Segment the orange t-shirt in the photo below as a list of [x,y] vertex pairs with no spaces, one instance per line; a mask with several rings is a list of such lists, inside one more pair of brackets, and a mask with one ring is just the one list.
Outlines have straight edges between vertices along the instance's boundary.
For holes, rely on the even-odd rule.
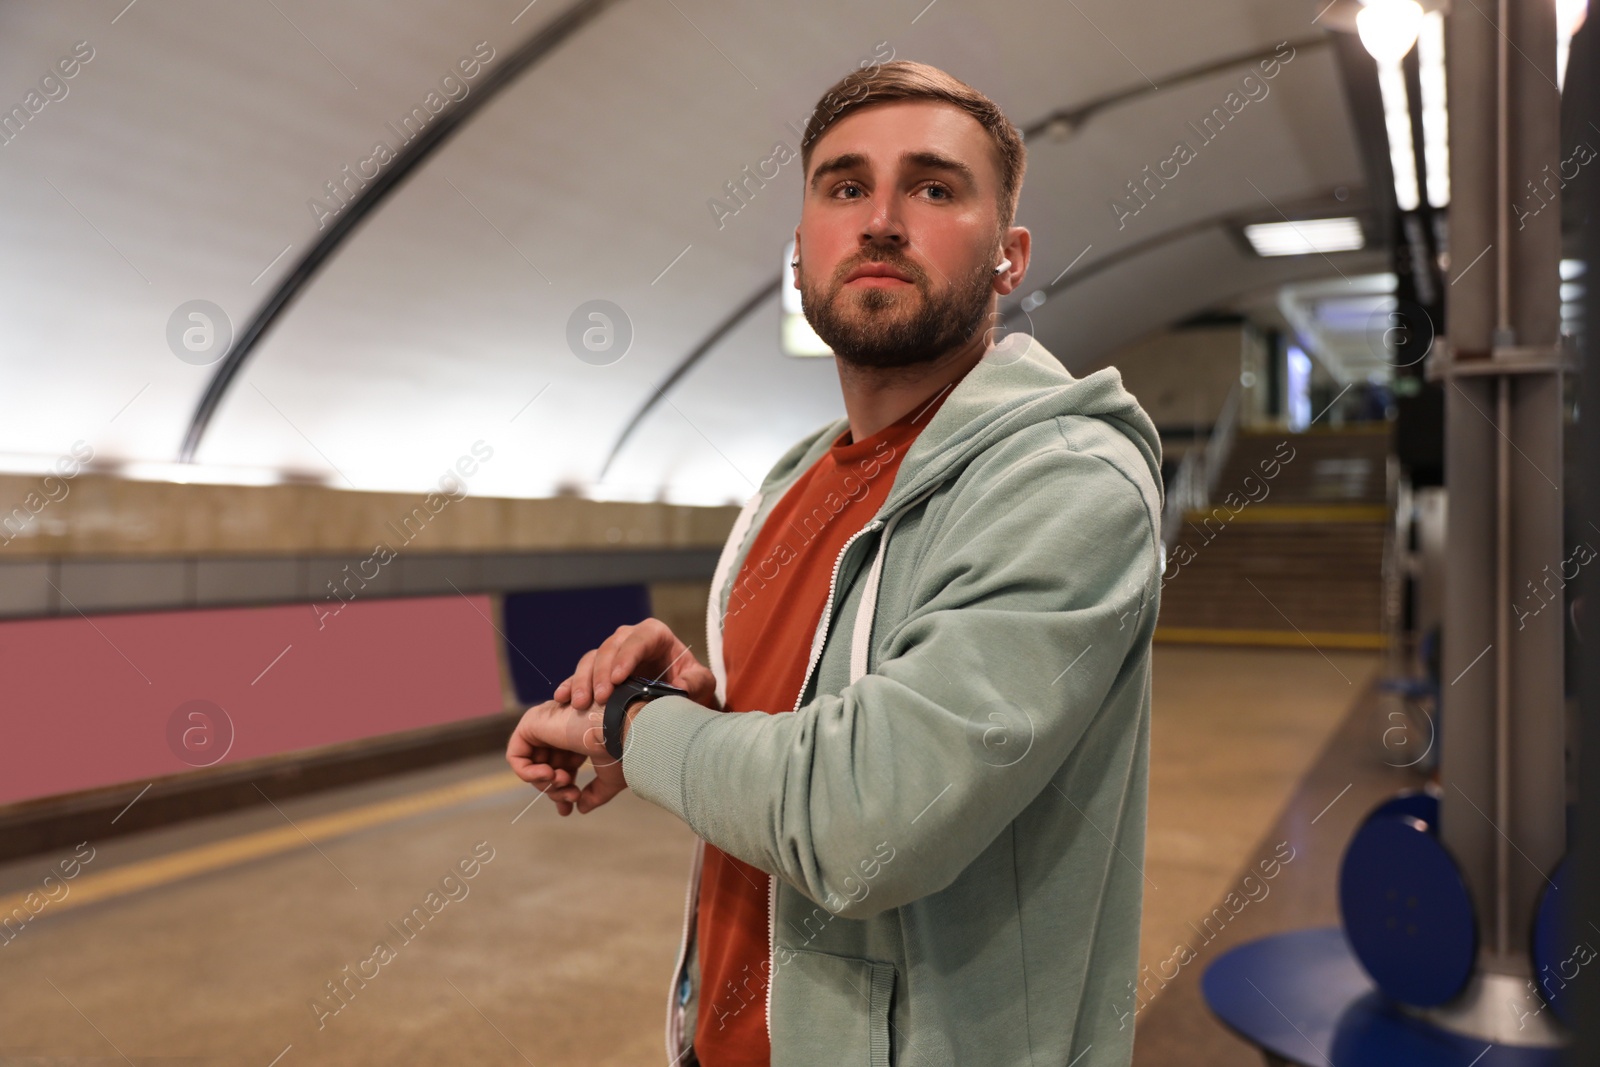
[[[932,398],[868,439],[855,443],[847,430],[786,492],[762,525],[731,590],[723,628],[727,712],[792,710],[806,675],[813,636],[829,592],[834,565],[845,542],[873,518],[888,495],[903,456],[950,392],[948,385]],[[706,843],[698,904],[698,948],[701,982],[694,1041],[695,1053],[703,1067],[769,1067],[770,1055],[766,1010],[769,959],[768,874]]]

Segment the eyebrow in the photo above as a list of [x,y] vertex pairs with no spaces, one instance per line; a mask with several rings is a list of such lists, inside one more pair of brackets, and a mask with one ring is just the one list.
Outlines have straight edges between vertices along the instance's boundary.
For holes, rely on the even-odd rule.
[[[956,175],[969,187],[975,187],[977,183],[973,169],[956,159],[932,151],[913,151],[901,154],[901,162],[925,169],[940,170]],[[814,192],[822,179],[832,173],[860,168],[866,164],[866,157],[860,153],[847,153],[825,161],[817,166],[808,185]]]

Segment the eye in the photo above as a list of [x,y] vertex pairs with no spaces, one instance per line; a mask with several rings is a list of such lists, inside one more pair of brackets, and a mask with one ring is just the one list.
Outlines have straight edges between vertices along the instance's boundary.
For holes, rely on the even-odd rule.
[[952,195],[951,191],[946,187],[939,183],[935,182],[931,182],[923,187],[923,191],[931,193],[937,192],[941,195],[932,199],[949,199]]
[[865,191],[859,184],[852,180],[848,180],[835,187],[834,194],[837,197],[839,193],[847,189],[855,189],[865,195]]

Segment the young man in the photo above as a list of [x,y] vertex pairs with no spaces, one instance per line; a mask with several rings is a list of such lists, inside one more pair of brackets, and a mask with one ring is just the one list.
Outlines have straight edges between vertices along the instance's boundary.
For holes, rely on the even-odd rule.
[[[1159,443],[1152,425],[1111,368],[1077,380],[1031,337],[991,344],[997,298],[1020,285],[1031,256],[1028,230],[1012,225],[1026,159],[1019,134],[989,99],[939,69],[895,61],[840,81],[807,125],[795,271],[808,320],[836,354],[846,416],[797,443],[774,466],[735,522],[710,587],[707,667],[658,619],[624,627],[582,660],[551,702],[528,710],[507,747],[510,765],[567,811],[591,811],[626,786],[680,816],[700,837],[668,1015],[668,1060],[714,1067],[761,1065],[1101,1065],[1129,1063],[1142,885],[1153,630],[1159,591]],[[608,757],[598,717],[615,687],[636,672],[687,691],[631,702],[620,727],[621,760]],[[597,774],[580,792],[573,776],[588,756]]]

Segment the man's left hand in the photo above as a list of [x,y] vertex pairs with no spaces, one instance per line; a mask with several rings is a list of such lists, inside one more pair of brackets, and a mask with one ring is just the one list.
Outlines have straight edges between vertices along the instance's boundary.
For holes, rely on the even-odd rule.
[[[603,705],[582,712],[565,703],[552,700],[527,709],[512,734],[506,750],[506,759],[516,775],[550,796],[562,816],[568,815],[575,805],[582,814],[594,810],[627,788],[620,761],[612,758],[603,745]],[[580,790],[575,775],[587,758],[596,776]]]

